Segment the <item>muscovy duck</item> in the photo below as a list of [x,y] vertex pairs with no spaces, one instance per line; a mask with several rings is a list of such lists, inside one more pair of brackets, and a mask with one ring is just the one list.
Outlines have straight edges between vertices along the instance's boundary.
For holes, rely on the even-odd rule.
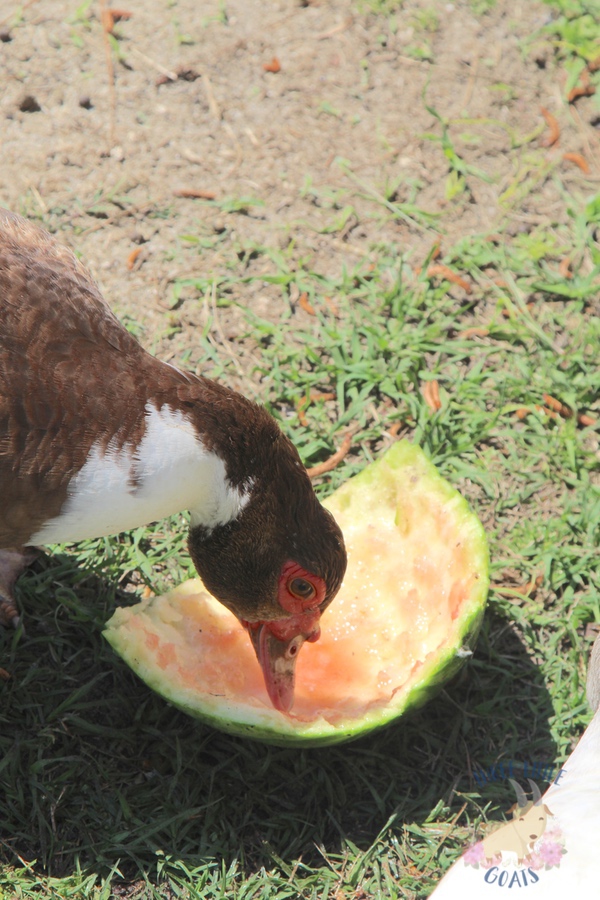
[[12,593],[13,583],[30,559],[27,547],[57,542],[70,542],[124,531],[186,509],[190,511],[189,552],[207,588],[246,625],[263,671],[267,690],[275,708],[288,712],[293,702],[295,660],[303,642],[318,639],[320,614],[335,596],[345,572],[346,558],[342,534],[331,515],[320,505],[296,449],[265,409],[222,385],[180,370],[151,356],[113,315],[86,269],[68,249],[31,221],[0,209],[0,549],[0,622],[18,624],[19,618]]

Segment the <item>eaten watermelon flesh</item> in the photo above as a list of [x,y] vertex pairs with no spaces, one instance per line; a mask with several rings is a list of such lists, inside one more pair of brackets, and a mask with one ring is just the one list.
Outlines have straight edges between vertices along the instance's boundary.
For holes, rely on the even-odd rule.
[[386,722],[425,699],[461,663],[465,643],[474,637],[487,595],[487,546],[481,525],[457,492],[442,478],[420,450],[407,442],[399,442],[375,463],[340,488],[326,503],[343,530],[348,552],[348,569],[340,592],[321,619],[321,640],[304,645],[297,661],[295,701],[291,713],[285,715],[272,708],[250,640],[234,616],[208,594],[199,579],[191,580],[168,594],[116,612],[108,624],[106,635],[117,651],[152,687],[182,708],[225,729],[283,742],[289,739],[332,741],[354,736]]

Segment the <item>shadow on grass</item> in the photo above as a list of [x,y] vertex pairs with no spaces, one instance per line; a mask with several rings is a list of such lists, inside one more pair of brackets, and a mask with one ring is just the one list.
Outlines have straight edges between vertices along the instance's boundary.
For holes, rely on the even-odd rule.
[[165,855],[192,867],[238,863],[246,871],[275,867],[286,875],[299,857],[306,866],[323,864],[323,856],[340,859],[347,841],[366,851],[384,830],[399,835],[406,826],[415,834],[431,819],[453,818],[466,801],[467,821],[476,820],[481,799],[503,811],[511,801],[507,780],[478,788],[472,768],[503,761],[554,761],[554,748],[546,725],[553,710],[542,680],[517,637],[505,622],[488,614],[476,653],[458,679],[422,710],[388,728],[347,745],[313,750],[275,748],[221,734],[173,709],[141,683],[115,655],[100,633],[116,602],[132,601],[97,573],[77,570],[66,555],[37,563],[35,571],[23,579],[21,591],[27,635],[0,632],[0,665],[11,676],[0,682],[0,794],[2,805],[0,863],[19,866],[17,855],[56,877],[71,874],[77,866],[105,876],[117,863],[124,878],[154,877]]

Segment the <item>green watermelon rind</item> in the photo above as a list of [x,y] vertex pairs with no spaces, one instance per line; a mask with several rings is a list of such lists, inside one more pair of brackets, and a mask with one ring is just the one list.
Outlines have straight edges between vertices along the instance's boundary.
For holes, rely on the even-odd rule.
[[280,721],[273,722],[274,711],[232,704],[217,697],[200,697],[188,702],[181,691],[159,671],[128,649],[126,623],[130,615],[152,604],[154,597],[131,608],[119,608],[107,623],[104,635],[115,650],[147,685],[172,704],[188,714],[222,731],[280,746],[325,746],[359,738],[422,706],[438,692],[446,682],[456,674],[471,654],[483,618],[489,583],[489,562],[487,540],[482,526],[464,498],[441,476],[420,448],[404,440],[395,444],[380,458],[339,488],[324,504],[335,514],[341,510],[347,511],[356,505],[356,512],[364,520],[371,508],[374,512],[393,497],[395,502],[399,487],[405,486],[411,497],[429,494],[442,501],[454,517],[461,542],[468,541],[470,545],[470,569],[476,576],[468,598],[463,602],[455,627],[452,646],[440,648],[425,660],[409,686],[387,705],[367,711],[361,718],[334,725],[322,719],[308,725],[276,713]]

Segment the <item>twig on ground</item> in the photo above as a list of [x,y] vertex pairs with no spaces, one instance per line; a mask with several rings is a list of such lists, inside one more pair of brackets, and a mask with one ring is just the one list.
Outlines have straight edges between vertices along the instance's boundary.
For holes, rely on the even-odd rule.
[[206,73],[202,68],[199,72],[202,78],[202,83],[203,83],[209,109],[209,110],[213,117],[219,120],[221,119],[221,111],[218,103],[215,97],[211,82]]
[[497,593],[507,596],[511,596],[528,597],[538,589],[544,583],[544,575],[538,574],[537,576],[524,585],[504,586],[499,583],[490,582],[490,588]]
[[567,99],[569,103],[573,103],[582,96],[592,96],[596,90],[594,85],[590,84],[582,84],[574,87],[570,92]]
[[325,32],[316,35],[316,40],[324,40],[329,38],[346,30],[352,25],[353,21],[353,16],[348,16],[344,21],[336,26]]
[[322,392],[311,389],[310,393],[296,403],[296,408],[299,421],[303,427],[308,427],[308,421],[305,414],[306,409],[310,403],[320,400],[327,401],[334,400],[337,395],[333,392]]
[[149,57],[137,48],[132,46],[131,51],[142,59],[150,66],[160,73],[165,76],[171,81],[177,81],[178,77],[177,73],[168,69]]
[[[83,230],[80,236],[85,236],[109,225],[128,215],[133,215],[140,213],[144,216],[148,214],[154,207],[145,205],[136,205],[120,210],[116,213],[106,218]],[[69,221],[73,221],[73,215]]]
[[122,20],[127,20],[131,18],[133,14],[132,12],[126,10],[111,8],[105,8],[102,13],[102,22],[104,29],[112,35],[115,24]]
[[312,478],[319,476],[335,469],[348,453],[352,443],[352,435],[347,433],[342,442],[340,448],[325,461],[307,469],[309,477]]
[[188,199],[197,199],[212,200],[216,199],[216,193],[212,191],[197,189],[181,189],[173,191],[173,196]]

